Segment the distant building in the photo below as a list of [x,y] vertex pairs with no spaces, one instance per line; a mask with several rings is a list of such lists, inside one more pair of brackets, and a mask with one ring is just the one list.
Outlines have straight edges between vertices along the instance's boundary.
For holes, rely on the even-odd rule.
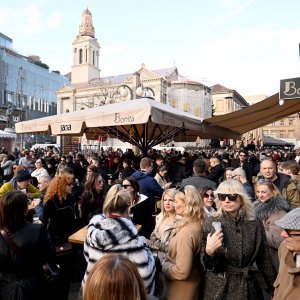
[[[213,106],[213,115],[216,116],[227,114],[244,108],[249,106],[249,104],[244,97],[239,94],[236,90],[225,87],[219,84],[217,84],[211,87],[212,92]],[[249,145],[260,146],[262,141],[262,134],[261,129],[255,129],[242,135],[241,141],[237,141],[226,139],[225,138],[222,142],[223,145],[228,145],[232,146],[234,145],[239,148],[241,147],[245,147]]]
[[61,75],[56,72],[49,72],[49,67],[41,61],[38,56],[23,56],[13,49],[13,40],[0,32],[0,129],[6,128],[6,117],[5,113],[8,106],[11,105],[13,109],[13,122],[16,122],[33,119],[56,114],[57,108],[56,91],[64,85],[71,83],[66,77]]
[[[134,99],[144,96],[152,97],[156,101],[167,104],[191,113],[204,119],[211,117],[212,98],[209,87],[201,83],[189,80],[180,75],[176,67],[156,70],[149,70],[143,63],[138,70],[124,74],[105,77],[100,77],[100,45],[95,36],[95,30],[93,24],[91,11],[84,9],[82,16],[82,21],[79,28],[79,33],[72,44],[73,62],[72,71],[69,75],[71,81],[71,85],[62,87],[57,93],[58,114],[68,112]],[[107,144],[112,141],[107,140]]]

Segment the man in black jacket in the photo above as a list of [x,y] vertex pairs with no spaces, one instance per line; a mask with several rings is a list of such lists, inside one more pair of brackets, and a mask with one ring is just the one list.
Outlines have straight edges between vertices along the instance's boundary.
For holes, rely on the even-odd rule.
[[211,157],[210,160],[210,165],[211,167],[210,172],[207,176],[207,179],[209,179],[215,182],[216,183],[218,183],[220,179],[224,174],[225,171],[220,162],[220,159],[217,157]]
[[247,180],[251,185],[252,183],[253,171],[253,167],[251,163],[249,162],[248,161],[248,151],[244,150],[240,150],[239,153],[238,159],[233,159],[231,162],[231,167],[236,168],[234,169],[241,167],[245,171]]

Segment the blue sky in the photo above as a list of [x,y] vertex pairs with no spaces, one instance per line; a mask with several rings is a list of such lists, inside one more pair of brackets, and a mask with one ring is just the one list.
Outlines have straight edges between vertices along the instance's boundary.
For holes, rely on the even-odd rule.
[[201,81],[208,85],[217,83],[236,90],[243,96],[258,94],[272,94],[278,92],[280,79],[299,77],[300,63],[299,58],[300,28],[300,0],[212,0],[208,1],[200,0],[150,0],[112,0],[108,1],[94,0],[11,0],[0,0],[0,31],[13,39],[14,49],[25,55],[39,55],[44,63],[48,64],[51,70],[59,70],[64,74],[70,71],[72,60],[71,43],[77,35],[82,13],[87,4],[92,13],[96,36],[101,46],[100,55],[101,76],[136,72],[143,62],[149,70],[176,66],[181,74],[193,80]]

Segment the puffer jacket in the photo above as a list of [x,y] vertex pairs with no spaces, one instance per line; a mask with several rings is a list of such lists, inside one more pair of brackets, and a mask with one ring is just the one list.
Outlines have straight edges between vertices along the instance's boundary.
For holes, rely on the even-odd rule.
[[149,249],[145,247],[143,241],[139,235],[135,226],[129,219],[121,217],[113,218],[102,215],[96,215],[91,220],[88,226],[88,233],[84,245],[84,255],[87,262],[87,268],[83,279],[82,286],[84,286],[88,275],[94,266],[94,265],[100,258],[106,254],[116,253],[121,254],[129,258],[132,262],[136,264],[138,270],[143,280],[148,293],[153,295],[155,286],[155,263],[154,258]]

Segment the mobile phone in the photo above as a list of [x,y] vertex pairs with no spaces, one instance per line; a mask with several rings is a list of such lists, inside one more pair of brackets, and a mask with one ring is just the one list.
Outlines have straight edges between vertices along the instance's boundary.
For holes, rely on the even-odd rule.
[[214,234],[217,230],[221,229],[222,231],[222,223],[217,221],[213,221],[215,222],[212,222],[211,234]]

